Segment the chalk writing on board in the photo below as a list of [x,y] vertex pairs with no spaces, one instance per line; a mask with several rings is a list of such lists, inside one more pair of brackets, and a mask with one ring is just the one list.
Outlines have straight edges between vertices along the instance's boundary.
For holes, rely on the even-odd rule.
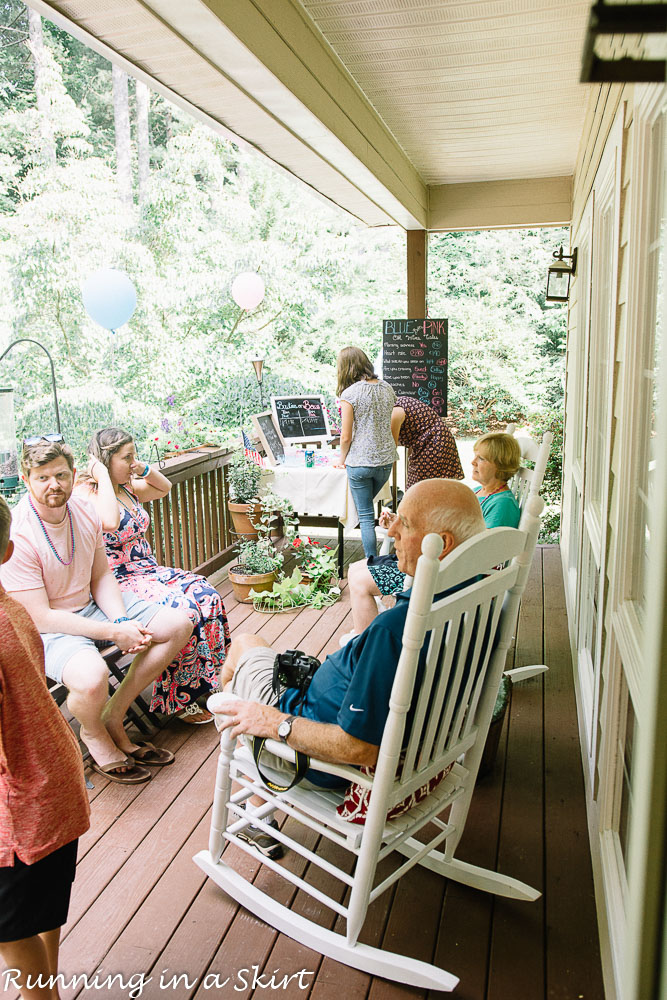
[[274,464],[283,462],[285,455],[283,442],[277,430],[272,411],[269,411],[251,416],[252,422],[270,461]]
[[383,377],[394,389],[397,394],[416,398],[430,406],[441,416],[447,416],[448,319],[391,319],[383,321]]
[[280,434],[284,440],[301,441],[315,440],[319,438],[326,438],[330,436],[328,417],[325,411],[323,396],[284,396],[282,397],[272,397],[272,406]]

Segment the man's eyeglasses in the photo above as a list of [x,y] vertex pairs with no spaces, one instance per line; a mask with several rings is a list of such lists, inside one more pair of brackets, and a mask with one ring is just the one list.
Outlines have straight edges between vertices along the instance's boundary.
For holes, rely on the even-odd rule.
[[42,441],[46,441],[52,443],[64,443],[64,436],[60,433],[51,433],[43,435],[31,436],[23,439],[23,446],[28,447],[36,445]]

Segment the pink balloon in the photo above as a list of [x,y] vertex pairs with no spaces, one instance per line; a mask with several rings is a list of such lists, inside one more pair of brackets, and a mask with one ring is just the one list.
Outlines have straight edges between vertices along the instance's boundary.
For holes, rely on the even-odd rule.
[[231,287],[232,296],[237,305],[243,309],[248,310],[253,309],[260,304],[264,297],[265,291],[264,283],[260,276],[254,272],[246,272],[238,275],[234,280]]

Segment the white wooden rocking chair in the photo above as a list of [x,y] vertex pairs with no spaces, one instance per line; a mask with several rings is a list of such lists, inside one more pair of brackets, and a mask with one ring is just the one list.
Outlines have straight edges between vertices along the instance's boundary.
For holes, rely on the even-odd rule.
[[[526,528],[530,518],[541,515],[544,508],[544,502],[540,494],[553,437],[552,432],[545,432],[539,442],[531,437],[525,432],[516,432],[515,424],[508,424],[505,432],[513,435],[520,447],[522,463],[509,484],[521,508],[520,530]],[[549,666],[542,664],[532,664],[507,670],[505,674],[514,684],[529,679],[547,671]],[[526,465],[526,460],[533,463],[532,469]]]
[[[258,777],[251,754],[222,735],[208,850],[196,854],[195,863],[233,898],[273,927],[324,955],[368,973],[415,986],[451,991],[459,979],[436,966],[358,942],[370,903],[418,863],[450,879],[503,896],[532,901],[541,894],[517,879],[465,863],[454,856],[463,832],[482,753],[539,526],[538,516],[527,532],[503,527],[478,534],[438,563],[443,541],[435,534],[424,538],[403,635],[403,646],[391,694],[389,711],[374,775],[366,777],[353,767],[311,761],[311,766],[372,789],[365,825],[350,824],[335,811],[344,793],[297,786],[286,793],[272,794]],[[346,935],[333,932],[283,906],[230,867],[220,855],[227,839],[346,919]],[[307,860],[310,872],[322,870],[350,890],[347,903],[303,878],[263,855],[236,836],[250,820]],[[277,808],[356,857],[352,873],[300,844],[292,835],[268,827],[267,821]],[[387,820],[387,811],[448,767],[450,773],[418,804],[396,819]],[[393,851],[405,856],[394,873],[377,882],[376,866]],[[242,805],[254,793],[266,802],[249,817]],[[429,644],[426,665],[416,690],[419,652],[425,641]],[[266,746],[284,759],[293,759],[293,751],[274,740]],[[463,588],[434,601],[434,595],[463,584]],[[405,719],[412,704],[414,708],[408,741]],[[416,835],[431,823],[425,843]],[[232,778],[241,788],[232,794]],[[466,583],[477,574],[486,574],[475,582]],[[440,815],[451,806],[447,819]]]

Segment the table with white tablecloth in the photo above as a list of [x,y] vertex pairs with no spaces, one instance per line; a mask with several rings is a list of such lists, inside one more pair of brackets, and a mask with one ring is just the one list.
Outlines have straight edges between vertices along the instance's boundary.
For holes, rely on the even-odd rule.
[[[344,528],[356,528],[359,521],[345,468],[336,468],[331,464],[317,464],[313,467],[307,467],[303,464],[284,464],[265,471],[265,481],[276,494],[289,500],[302,521],[328,522],[338,527],[338,553],[339,575],[342,576],[344,561],[343,554]],[[390,480],[375,497],[375,501],[383,502],[391,498]],[[323,461],[318,455],[318,461]]]

